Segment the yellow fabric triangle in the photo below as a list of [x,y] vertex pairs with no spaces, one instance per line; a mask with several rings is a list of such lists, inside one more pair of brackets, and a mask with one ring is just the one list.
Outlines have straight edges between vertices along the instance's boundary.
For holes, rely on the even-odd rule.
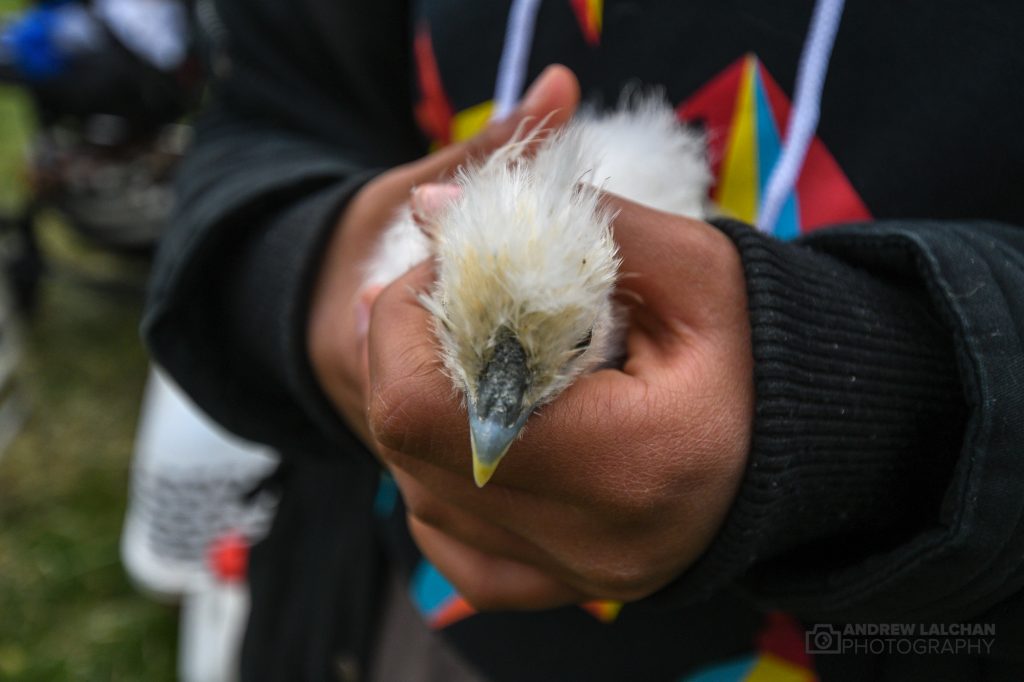
[[749,54],[745,59],[740,88],[734,111],[719,180],[715,193],[715,200],[723,212],[735,218],[752,224],[756,222],[759,189],[755,80],[757,58]]
[[491,118],[494,106],[493,101],[488,100],[459,112],[454,116],[451,124],[452,142],[460,142],[471,138],[481,131],[487,124]]

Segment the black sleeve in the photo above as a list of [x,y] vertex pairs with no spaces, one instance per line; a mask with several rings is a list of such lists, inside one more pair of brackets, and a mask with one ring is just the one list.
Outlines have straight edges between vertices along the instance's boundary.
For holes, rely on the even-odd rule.
[[756,411],[751,453],[740,493],[720,534],[700,561],[657,597],[676,601],[706,596],[735,582],[767,608],[782,608],[810,622],[962,621],[983,616],[1021,623],[1020,593],[1024,576],[1024,230],[995,223],[883,222],[824,230],[795,243],[780,243],[736,222],[720,221],[717,225],[734,241],[741,254],[747,279],[755,369]]
[[314,381],[305,351],[305,324],[310,288],[322,248],[347,200],[376,172],[420,155],[424,146],[411,120],[407,3],[395,0],[368,3],[351,1],[220,0],[197,12],[209,46],[211,82],[208,106],[197,124],[197,140],[179,173],[177,214],[158,254],[143,330],[155,357],[206,411],[233,431],[258,441],[314,449],[324,432],[348,438]]

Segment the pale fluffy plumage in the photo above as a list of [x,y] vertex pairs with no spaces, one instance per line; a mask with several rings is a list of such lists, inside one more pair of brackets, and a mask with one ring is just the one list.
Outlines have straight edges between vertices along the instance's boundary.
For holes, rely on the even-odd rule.
[[[473,402],[478,378],[492,350],[496,331],[505,328],[513,331],[525,350],[532,376],[523,404],[535,406],[555,397],[577,374],[607,359],[614,350],[614,318],[611,297],[619,264],[610,230],[611,215],[599,206],[597,188],[580,182],[596,160],[586,158],[585,126],[573,125],[543,141],[532,158],[520,154],[526,143],[515,143],[498,151],[480,166],[463,169],[456,177],[463,196],[442,215],[436,237],[437,281],[425,303],[439,322],[437,329],[446,367]],[[574,349],[590,335],[589,348],[582,353]]]
[[[461,168],[455,179],[462,193],[436,217],[429,240],[414,224],[406,208],[386,234],[368,269],[367,285],[384,285],[433,254],[437,263],[437,283],[421,299],[434,316],[443,365],[470,406],[477,400],[477,379],[494,353],[495,340],[504,329],[512,332],[525,350],[529,379],[521,404],[526,412],[553,399],[579,375],[621,355],[620,317],[612,300],[619,264],[611,231],[612,215],[598,202],[601,188],[666,212],[702,217],[711,177],[702,135],[680,125],[672,109],[657,99],[645,99],[606,115],[586,113],[541,141],[519,138],[493,153],[487,160]],[[532,142],[533,154],[524,154]]]

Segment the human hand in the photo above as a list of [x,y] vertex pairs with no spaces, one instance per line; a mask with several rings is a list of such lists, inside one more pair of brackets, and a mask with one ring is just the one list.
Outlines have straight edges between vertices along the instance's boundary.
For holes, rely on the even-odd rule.
[[613,230],[623,259],[622,298],[630,313],[626,360],[621,370],[606,369],[582,377],[556,400],[533,415],[487,489],[477,489],[471,474],[467,418],[441,368],[429,316],[410,291],[428,289],[433,275],[425,263],[386,289],[375,302],[369,333],[370,425],[379,454],[392,472],[407,504],[410,528],[422,551],[472,605],[484,609],[536,609],[595,599],[634,600],[654,592],[685,570],[707,547],[724,520],[740,482],[749,445],[754,403],[752,358],[745,282],[738,253],[728,238],[707,223],[658,212],[613,196],[607,200],[618,213]]
[[365,185],[348,204],[327,247],[312,299],[307,332],[307,346],[313,369],[324,391],[340,411],[348,424],[365,443],[373,444],[366,422],[368,386],[365,346],[365,334],[370,305],[377,291],[361,292],[365,272],[363,265],[372,253],[381,234],[393,220],[399,207],[410,198],[410,191],[419,184],[446,180],[466,160],[483,156],[508,141],[523,120],[546,121],[546,127],[556,128],[571,119],[579,100],[579,86],[573,73],[563,66],[552,66],[544,71],[526,94],[519,109],[505,121],[491,125],[471,141],[452,145],[416,161],[385,172]]

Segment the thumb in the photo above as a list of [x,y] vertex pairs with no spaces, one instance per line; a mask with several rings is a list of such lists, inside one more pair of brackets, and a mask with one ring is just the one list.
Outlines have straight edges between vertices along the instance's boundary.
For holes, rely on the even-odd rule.
[[408,188],[427,182],[434,182],[448,178],[456,168],[471,158],[484,156],[509,141],[523,121],[535,121],[537,126],[543,121],[546,128],[558,128],[572,118],[580,101],[580,87],[577,79],[571,70],[561,65],[553,65],[546,68],[533,83],[524,96],[518,109],[504,120],[491,122],[480,134],[465,142],[453,144],[406,166]]

